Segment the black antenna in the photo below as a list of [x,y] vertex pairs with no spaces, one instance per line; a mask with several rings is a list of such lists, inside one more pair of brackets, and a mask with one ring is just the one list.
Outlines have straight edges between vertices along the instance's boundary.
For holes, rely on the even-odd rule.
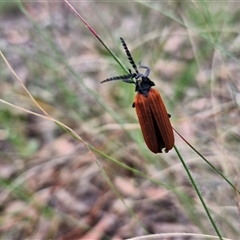
[[135,76],[135,74],[134,76],[131,72],[130,74],[122,76],[117,76],[106,79],[100,82],[101,83],[102,83],[115,80],[123,80],[125,82],[134,83],[134,84],[136,83],[132,80],[129,79],[131,79]]
[[130,51],[129,51],[125,42],[123,38],[120,37],[120,39],[121,41],[127,56],[129,60],[129,61],[136,72],[137,73],[139,73],[136,65],[131,55]]
[[129,74],[121,76],[117,76],[106,79],[100,82],[100,83],[109,82],[107,81],[121,80],[127,83],[131,83],[135,84],[137,83],[133,80],[134,78],[137,79],[141,77],[147,77],[149,73],[150,70],[147,67],[143,66],[140,65],[140,68],[146,68],[147,70],[145,75],[139,73],[136,65],[131,55],[130,51],[129,51],[125,42],[123,38],[120,38],[121,41],[124,49],[128,58],[128,59],[132,66],[135,71],[133,74],[129,68]]

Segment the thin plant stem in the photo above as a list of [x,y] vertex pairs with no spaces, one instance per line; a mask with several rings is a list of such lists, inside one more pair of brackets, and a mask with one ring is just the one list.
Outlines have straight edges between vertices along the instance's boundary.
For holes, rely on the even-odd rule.
[[220,240],[224,240],[223,239],[212,217],[202,196],[199,189],[198,188],[196,183],[188,167],[182,157],[176,146],[174,144],[174,148],[178,156],[181,161],[186,172],[189,178],[191,183],[192,183],[193,187],[195,190],[201,202],[202,206],[203,206],[208,217],[214,229]]
[[97,34],[97,33],[87,22],[75,9],[67,0],[64,0],[75,14],[84,24],[91,32],[100,42],[115,60],[126,73],[130,73],[129,72],[128,70],[120,60],[114,53],[101,38],[99,34]]
[[232,182],[227,179],[224,175],[211,164],[202,154],[187,141],[177,130],[173,128],[173,129],[187,145],[201,157],[211,168],[225,180],[232,188],[240,194],[240,191],[236,188]]

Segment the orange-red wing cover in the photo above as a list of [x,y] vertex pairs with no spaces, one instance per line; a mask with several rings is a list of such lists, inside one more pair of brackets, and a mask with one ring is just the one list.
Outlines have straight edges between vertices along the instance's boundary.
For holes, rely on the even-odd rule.
[[170,122],[169,117],[164,104],[158,91],[152,88],[151,88],[148,93],[147,97],[142,94],[138,93],[135,97],[134,103],[144,139],[149,149],[154,153],[160,153],[164,148],[166,153],[173,148],[174,143],[174,139],[173,130]]

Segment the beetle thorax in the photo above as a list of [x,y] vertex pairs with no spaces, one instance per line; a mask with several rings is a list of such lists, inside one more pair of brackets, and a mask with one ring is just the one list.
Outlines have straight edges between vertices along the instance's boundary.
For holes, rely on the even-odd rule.
[[137,79],[136,83],[136,87],[135,91],[136,91],[141,94],[142,94],[147,97],[148,95],[148,93],[152,86],[156,85],[147,77],[142,76],[141,78]]

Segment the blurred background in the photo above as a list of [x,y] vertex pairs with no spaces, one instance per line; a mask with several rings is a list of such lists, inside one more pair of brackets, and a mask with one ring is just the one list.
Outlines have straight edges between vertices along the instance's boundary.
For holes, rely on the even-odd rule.
[[[109,53],[76,16],[65,2],[16,1],[12,2],[0,2],[0,49],[18,76],[40,105],[53,117],[73,129],[91,148],[76,139],[53,122],[4,104],[0,102],[0,239],[122,239],[155,233],[189,232],[216,235],[191,185],[174,149],[169,152],[156,155],[150,152],[144,142],[135,111],[132,107],[135,91],[134,85],[118,81],[100,84],[106,78],[125,74]],[[240,156],[239,146],[240,136],[239,122],[240,87],[239,83],[240,69],[240,6],[231,1],[197,1],[185,2],[169,1],[159,2],[110,1],[76,1],[71,3],[127,68],[131,68],[119,38],[124,38],[136,63],[140,62],[151,68],[150,79],[154,82],[164,101],[173,127],[233,183],[238,187]],[[223,236],[234,239],[239,236],[239,195],[175,134],[175,143],[195,178],[206,202]],[[43,114],[34,104],[1,58],[0,63],[0,99],[37,113]],[[200,239],[179,237],[170,239]]]

